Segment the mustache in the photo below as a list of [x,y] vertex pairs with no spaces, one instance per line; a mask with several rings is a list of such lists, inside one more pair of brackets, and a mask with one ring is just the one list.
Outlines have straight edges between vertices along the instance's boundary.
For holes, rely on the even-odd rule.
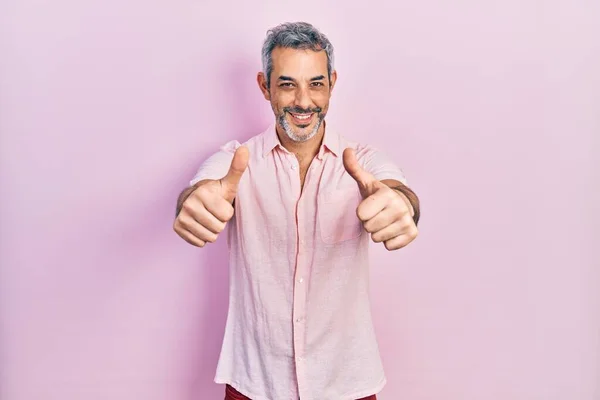
[[296,107],[284,107],[283,110],[285,112],[299,114],[320,113],[323,109],[319,107],[315,107],[314,109],[307,108],[309,109],[304,109],[300,107],[294,106]]

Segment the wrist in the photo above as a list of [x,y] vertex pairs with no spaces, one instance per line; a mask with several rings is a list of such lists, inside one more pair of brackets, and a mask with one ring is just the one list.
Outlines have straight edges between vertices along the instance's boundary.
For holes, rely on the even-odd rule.
[[417,225],[419,221],[420,217],[420,209],[419,202],[418,198],[414,192],[405,185],[401,185],[392,187],[391,188],[399,194],[408,205],[415,225]]

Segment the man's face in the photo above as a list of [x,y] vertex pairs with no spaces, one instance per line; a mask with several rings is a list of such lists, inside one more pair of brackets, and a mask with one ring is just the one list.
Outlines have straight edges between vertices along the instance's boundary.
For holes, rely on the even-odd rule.
[[258,79],[265,98],[270,101],[273,110],[275,114],[279,130],[285,132],[288,137],[297,142],[305,142],[316,135],[328,110],[330,97],[336,77],[335,70],[332,74],[330,83],[327,68],[327,54],[323,51],[304,50],[278,47],[272,51],[273,67],[270,79],[270,88],[267,89],[264,74],[260,73]]

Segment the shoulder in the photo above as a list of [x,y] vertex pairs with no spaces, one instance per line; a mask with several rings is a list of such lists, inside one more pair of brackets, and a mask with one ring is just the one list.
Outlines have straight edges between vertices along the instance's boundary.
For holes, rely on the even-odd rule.
[[365,163],[371,162],[373,158],[381,157],[385,157],[384,152],[378,148],[373,145],[356,141],[351,138],[339,135],[340,150],[340,156],[342,156],[345,149],[350,148],[354,150],[358,161],[364,166]]
[[388,154],[386,150],[377,147],[373,145],[350,140],[340,136],[340,151],[342,154],[345,148],[350,148],[354,150],[359,164],[364,169],[375,176],[378,180],[391,179],[396,180],[406,184],[407,181],[402,170],[393,158]]
[[245,141],[240,141],[236,139],[231,140],[223,144],[219,149],[220,151],[232,154],[240,147],[243,146],[247,146],[251,153],[255,153],[262,148],[263,138],[266,132],[262,132],[251,137]]

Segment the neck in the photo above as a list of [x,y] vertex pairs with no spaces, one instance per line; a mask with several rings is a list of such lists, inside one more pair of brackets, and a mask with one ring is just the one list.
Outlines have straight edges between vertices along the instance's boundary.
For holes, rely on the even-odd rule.
[[318,153],[324,137],[325,127],[325,121],[323,121],[316,135],[310,139],[304,142],[297,142],[289,138],[289,137],[277,123],[276,126],[276,131],[279,139],[283,147],[290,152],[296,155],[296,156],[300,161],[305,160],[312,160]]

